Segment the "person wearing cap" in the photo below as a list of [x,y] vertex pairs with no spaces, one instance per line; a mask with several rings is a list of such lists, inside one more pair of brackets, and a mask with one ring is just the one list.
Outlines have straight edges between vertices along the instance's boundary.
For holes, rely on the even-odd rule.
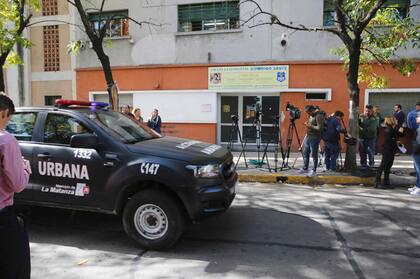
[[30,279],[30,254],[28,238],[25,227],[16,215],[13,209],[14,198],[14,194],[23,191],[28,184],[30,173],[30,166],[28,161],[23,159],[18,142],[15,138],[4,130],[8,124],[15,109],[14,105],[11,99],[4,94],[0,94],[0,278],[5,279]]
[[[416,111],[411,111],[408,115],[407,123],[409,128],[413,131],[414,136],[413,141],[413,154],[414,168],[416,172],[416,186],[412,187],[408,189],[410,193],[411,194],[416,195],[420,195],[420,103],[419,101],[416,105]],[[416,117],[415,120],[415,124],[413,121],[414,116]]]
[[374,155],[376,151],[376,145],[377,131],[379,124],[379,119],[373,115],[373,106],[369,104],[365,106],[365,113],[359,117],[359,148],[360,162],[362,167],[366,168],[368,167],[367,162],[367,156],[369,159],[369,166],[372,167],[374,166]]

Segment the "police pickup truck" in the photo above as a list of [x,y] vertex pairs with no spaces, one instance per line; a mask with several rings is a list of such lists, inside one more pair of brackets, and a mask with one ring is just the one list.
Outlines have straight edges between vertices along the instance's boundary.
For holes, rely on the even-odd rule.
[[18,108],[6,130],[18,139],[23,157],[30,161],[32,172],[28,187],[15,197],[16,203],[92,211],[121,215],[123,227],[128,236],[147,249],[164,249],[174,244],[183,233],[185,222],[196,220],[203,216],[224,211],[230,206],[234,198],[237,175],[231,153],[220,146],[196,141],[170,137],[163,137],[127,116],[107,109],[107,103],[101,103],[64,100],[58,100],[55,107],[33,108]]

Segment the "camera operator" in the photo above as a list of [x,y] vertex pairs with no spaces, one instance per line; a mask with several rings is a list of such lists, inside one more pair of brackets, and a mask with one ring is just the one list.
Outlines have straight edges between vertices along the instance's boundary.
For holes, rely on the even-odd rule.
[[334,114],[327,118],[325,123],[326,127],[323,135],[323,139],[325,143],[325,163],[327,171],[331,170],[332,171],[336,171],[336,164],[340,150],[339,144],[340,138],[340,133],[346,134],[346,129],[342,127],[341,123],[344,116],[344,113],[341,111],[336,111]]
[[309,117],[308,121],[305,124],[307,131],[306,138],[303,145],[303,151],[304,167],[300,171],[300,173],[304,173],[308,171],[309,165],[309,158],[311,152],[312,154],[313,162],[313,166],[312,170],[307,174],[310,176],[315,176],[317,168],[318,162],[318,152],[319,146],[324,128],[324,122],[325,118],[323,112],[312,105],[305,106],[305,111]]

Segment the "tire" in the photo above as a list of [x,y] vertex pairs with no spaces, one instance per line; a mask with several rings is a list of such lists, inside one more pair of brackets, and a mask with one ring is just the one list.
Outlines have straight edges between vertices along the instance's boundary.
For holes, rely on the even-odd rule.
[[135,194],[126,205],[123,212],[123,226],[127,235],[138,243],[142,248],[154,250],[160,250],[169,248],[174,245],[184,231],[185,221],[183,215],[182,209],[178,202],[172,197],[163,191],[148,189]]

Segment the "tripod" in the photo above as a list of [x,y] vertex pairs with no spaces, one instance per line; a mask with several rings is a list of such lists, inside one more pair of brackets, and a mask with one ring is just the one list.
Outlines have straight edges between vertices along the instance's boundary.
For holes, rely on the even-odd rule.
[[248,167],[248,163],[247,165],[245,150],[247,141],[243,142],[242,136],[239,128],[238,121],[238,116],[234,115],[232,115],[232,124],[230,132],[229,143],[227,148],[230,152],[232,150],[234,142],[238,140],[238,138],[241,145],[241,151],[239,156],[235,165],[235,169],[236,168],[242,156],[244,157],[245,165],[247,169]]
[[271,172],[271,168],[269,162],[267,153],[269,144],[278,142],[277,143],[275,147],[274,154],[274,159],[275,167],[274,169],[276,173],[277,171],[278,163],[278,159],[279,145],[280,145],[281,152],[283,160],[284,158],[284,153],[283,148],[281,142],[281,135],[279,131],[279,116],[275,116],[273,119],[272,129],[272,137],[266,144],[262,158],[262,163],[266,157],[267,161],[267,165],[269,170],[269,172]]
[[300,140],[298,132],[296,126],[295,122],[295,118],[291,118],[290,121],[288,129],[287,137],[286,142],[286,149],[284,157],[283,155],[283,160],[281,168],[282,171],[285,168],[290,168],[288,163],[289,163],[290,152],[293,140],[294,135],[295,133],[299,146],[301,146],[302,145]]
[[263,161],[264,157],[260,162],[260,157],[261,139],[261,119],[262,113],[257,109],[255,118],[254,123],[254,124],[256,131],[256,135],[257,153],[257,164],[260,168],[263,165]]

